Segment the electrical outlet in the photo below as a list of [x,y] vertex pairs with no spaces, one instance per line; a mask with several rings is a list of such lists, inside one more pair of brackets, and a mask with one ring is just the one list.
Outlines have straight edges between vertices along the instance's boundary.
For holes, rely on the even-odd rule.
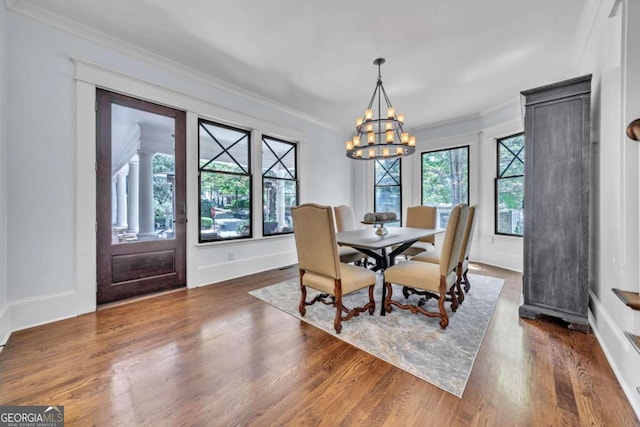
[[230,251],[229,253],[228,251],[228,260],[230,261],[235,259],[235,253]]

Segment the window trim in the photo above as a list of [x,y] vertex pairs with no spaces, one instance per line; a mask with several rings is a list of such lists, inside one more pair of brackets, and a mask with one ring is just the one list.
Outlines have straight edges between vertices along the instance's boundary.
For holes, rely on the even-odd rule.
[[[402,160],[399,156],[395,158],[385,159],[375,159],[373,166],[373,204],[374,212],[377,212],[377,208],[376,203],[377,200],[376,195],[376,191],[377,187],[398,187],[399,189],[400,200],[399,215],[398,219],[399,223],[399,227],[403,225],[403,195],[402,172]],[[390,185],[378,185],[376,181],[376,164],[381,160],[394,160],[398,162],[398,166],[399,170],[398,174],[399,176],[398,184]],[[385,174],[389,174],[395,181],[395,178],[390,174],[388,169],[385,168]],[[379,178],[382,179],[383,177]]]
[[[505,236],[518,238],[522,238],[524,234],[507,233],[498,231],[498,215],[499,211],[498,200],[498,187],[501,179],[510,178],[523,178],[523,184],[524,182],[524,173],[520,175],[499,176],[500,174],[500,149],[501,141],[513,138],[522,135],[524,138],[524,132],[518,132],[507,136],[496,138],[496,176],[494,179],[494,235]],[[525,147],[524,140],[521,152],[524,152]],[[524,194],[523,196],[523,205],[524,203]],[[508,166],[505,171],[510,167]],[[523,160],[523,165],[525,164]]]
[[464,148],[467,150],[467,200],[463,203],[469,204],[470,192],[470,151],[470,144],[465,144],[467,145],[463,145],[432,150],[421,152],[420,156],[420,201],[421,205],[425,206],[424,195],[424,160],[423,162],[424,155],[437,152],[448,151]]
[[[198,117],[198,205],[198,219],[197,223],[198,231],[198,244],[204,244],[225,242],[249,239],[253,238],[253,182],[252,159],[252,134],[250,130],[217,122],[200,117]],[[249,233],[244,235],[214,239],[202,239],[200,220],[202,207],[202,188],[201,173],[203,172],[248,177],[249,181],[249,199],[250,203],[249,224]],[[203,169],[200,165],[201,151],[200,128],[203,123],[227,129],[244,133],[247,135],[247,158],[248,162],[247,167],[247,173],[230,172]],[[229,154],[229,155],[235,163],[235,159]]]
[[[272,180],[295,181],[296,200],[296,204],[300,203],[298,164],[299,147],[299,143],[282,139],[263,133],[260,139],[261,149],[266,142],[265,138],[278,142],[291,145],[294,152],[294,160],[295,176],[292,178],[265,177],[265,173],[269,172],[278,162],[286,167],[282,161],[282,157],[278,157],[277,161],[266,171],[261,173],[261,179],[262,183],[261,190],[261,202],[260,206],[263,206],[264,202],[264,193],[265,178]],[[263,209],[261,207],[262,228],[262,237],[270,237],[275,236],[290,235],[294,233],[292,226],[290,231],[284,231],[266,234],[265,233],[265,217]],[[261,168],[264,167],[263,158],[261,155]],[[291,151],[290,148],[285,155]],[[288,171],[290,176],[292,174]]]

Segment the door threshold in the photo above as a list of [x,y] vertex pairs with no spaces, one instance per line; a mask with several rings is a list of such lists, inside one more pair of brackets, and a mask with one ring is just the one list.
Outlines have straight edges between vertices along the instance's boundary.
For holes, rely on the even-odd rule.
[[179,287],[181,288],[171,289],[167,290],[148,294],[139,296],[136,296],[120,300],[104,303],[98,305],[96,311],[128,304],[160,296],[173,293],[184,291],[188,288],[185,287]]

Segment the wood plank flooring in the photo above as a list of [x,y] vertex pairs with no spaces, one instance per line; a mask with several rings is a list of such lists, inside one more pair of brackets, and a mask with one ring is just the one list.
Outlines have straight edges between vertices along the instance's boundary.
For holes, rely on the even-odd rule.
[[555,322],[522,320],[518,316],[522,275],[481,264],[471,265],[471,272],[507,279],[462,399],[450,394],[349,345],[248,295],[248,291],[297,276],[297,267],[263,273],[202,288],[178,291],[103,309],[87,315],[13,333],[0,356],[0,403],[7,405],[65,405],[66,426],[244,426],[248,425],[405,426],[640,426],[594,336],[572,331]]

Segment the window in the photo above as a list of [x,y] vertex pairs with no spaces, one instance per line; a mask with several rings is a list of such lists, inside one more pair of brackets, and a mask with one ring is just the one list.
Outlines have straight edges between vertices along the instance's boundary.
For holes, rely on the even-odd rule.
[[468,203],[469,173],[469,146],[454,148],[422,153],[421,164],[421,174],[422,178],[421,199],[422,205],[430,205],[438,208],[437,227],[445,228],[446,226],[451,208],[460,203]]
[[199,118],[199,168],[200,214],[199,242],[228,240],[251,237],[251,198],[250,135],[249,131],[215,123]]
[[524,134],[519,134],[497,140],[497,169],[498,173],[495,186],[496,196],[496,207],[495,230],[496,234],[501,234],[519,236],[523,236],[524,217],[523,213],[524,201]]
[[263,235],[268,235],[292,233],[293,229],[290,208],[298,204],[297,157],[297,148],[296,144],[269,137],[262,136],[262,173],[263,205]]
[[398,221],[386,225],[397,226],[401,225],[401,210],[402,206],[401,193],[401,163],[399,158],[392,159],[376,160],[374,174],[374,212],[393,212],[397,214]]

